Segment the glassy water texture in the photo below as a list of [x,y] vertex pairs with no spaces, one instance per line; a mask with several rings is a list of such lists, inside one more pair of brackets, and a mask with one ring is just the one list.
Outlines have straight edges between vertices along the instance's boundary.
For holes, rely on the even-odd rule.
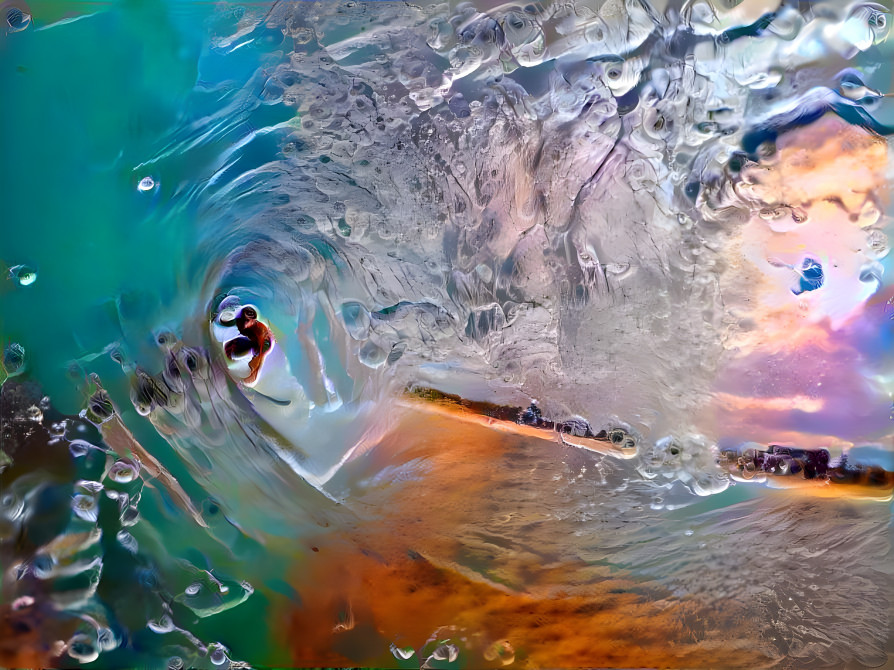
[[892,133],[890,6],[847,2],[606,0],[525,4],[368,2],[33,2],[5,3],[0,44],[2,229],[0,443],[0,664],[11,667],[188,668],[347,666],[417,668],[502,667],[859,668],[891,665],[892,331],[888,136]]

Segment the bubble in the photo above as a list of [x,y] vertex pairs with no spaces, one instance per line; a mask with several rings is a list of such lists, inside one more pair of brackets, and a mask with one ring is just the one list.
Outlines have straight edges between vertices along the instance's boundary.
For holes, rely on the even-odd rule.
[[883,231],[876,229],[871,229],[866,233],[867,255],[876,260],[882,259],[889,253],[890,249],[887,235]]
[[156,187],[156,183],[154,179],[150,176],[146,176],[141,179],[137,187],[140,192],[147,192],[152,190]]
[[90,480],[80,480],[76,483],[76,487],[87,493],[92,494],[96,494],[103,490],[103,486],[101,482]]
[[871,201],[867,201],[856,216],[857,224],[862,228],[866,228],[874,225],[878,223],[881,216],[881,212],[876,204]]
[[111,399],[105,390],[100,389],[91,396],[88,403],[88,407],[85,413],[86,418],[97,424],[105,423],[115,415],[115,411]]
[[237,308],[231,308],[222,309],[217,315],[216,320],[219,325],[225,327],[232,327],[236,326]]
[[675,441],[671,440],[666,446],[666,453],[673,458],[677,457],[683,453],[683,449],[681,445]]
[[368,337],[370,322],[370,318],[369,313],[364,306],[356,302],[349,302],[342,305],[341,311],[346,330],[351,337],[356,340],[362,340]]
[[72,500],[72,509],[76,516],[86,521],[94,523],[97,522],[99,510],[95,497],[88,495],[80,494],[74,496]]
[[385,362],[387,358],[387,353],[380,347],[371,341],[365,343],[361,349],[358,355],[360,362],[367,366],[374,369],[382,366]]
[[395,364],[403,355],[407,348],[407,344],[404,342],[399,342],[394,345],[388,355],[386,360],[386,364],[391,365]]
[[83,633],[79,633],[70,638],[66,646],[68,655],[75,660],[81,663],[89,663],[95,661],[99,656],[99,651],[92,637]]
[[134,536],[125,530],[121,530],[116,535],[117,541],[128,551],[133,554],[136,554],[138,550],[138,543]]
[[160,382],[138,367],[131,382],[131,399],[137,412],[143,416],[147,416],[158,407],[165,407],[168,403],[168,396],[164,387]]
[[825,279],[822,266],[817,260],[808,257],[803,260],[801,267],[798,273],[800,277],[798,285],[790,290],[795,295],[799,295],[802,293],[817,290],[823,286]]
[[169,615],[164,614],[157,620],[148,622],[147,625],[151,631],[158,634],[162,634],[170,632],[174,630],[175,626],[173,621]]
[[16,7],[9,7],[6,12],[6,21],[9,33],[13,33],[20,32],[26,29],[30,26],[33,17],[29,14]]
[[140,517],[138,509],[133,506],[128,506],[123,512],[121,516],[121,523],[125,526],[133,526],[139,521]]
[[188,347],[184,347],[180,351],[178,357],[181,363],[193,378],[203,378],[207,373],[208,362],[204,355],[204,351]]
[[636,449],[637,445],[636,438],[625,430],[620,428],[616,428],[608,431],[607,436],[610,442],[616,447],[627,450],[630,449]]
[[438,646],[431,655],[430,659],[437,661],[445,661],[449,663],[453,663],[459,658],[459,650],[456,645],[449,643],[445,643]]
[[112,650],[118,647],[120,643],[120,641],[113,631],[106,627],[100,627],[97,632],[97,643],[102,651],[107,651]]
[[489,646],[484,652],[484,659],[490,662],[499,661],[504,666],[514,663],[515,659],[514,648],[508,640],[500,640]]
[[202,587],[200,583],[191,583],[185,590],[185,594],[191,596],[196,595],[200,592]]
[[111,480],[117,483],[128,483],[134,481],[137,477],[139,473],[139,467],[135,462],[131,462],[119,460],[111,467],[108,476]]
[[174,656],[169,659],[167,666],[168,670],[180,670],[184,667],[184,663],[182,659],[178,656]]
[[10,268],[9,273],[10,278],[16,282],[21,286],[28,286],[34,283],[37,279],[37,271],[28,265],[17,265]]
[[212,663],[216,666],[221,666],[228,663],[229,659],[227,656],[225,648],[218,643],[214,643],[208,647],[210,647],[209,657]]
[[69,450],[72,456],[76,458],[83,457],[90,451],[99,449],[100,448],[84,440],[78,439],[70,441]]
[[53,576],[53,559],[45,553],[39,553],[33,559],[30,566],[32,574],[39,579],[48,579]]
[[866,283],[874,283],[878,285],[882,284],[884,272],[884,268],[882,264],[874,261],[866,264],[861,267],[859,273],[859,281]]
[[399,647],[392,643],[390,646],[390,650],[394,657],[400,660],[408,660],[416,654],[415,650],[411,647]]
[[177,339],[176,334],[166,331],[161,331],[156,334],[156,342],[161,349],[168,350],[176,343]]
[[4,348],[3,365],[8,376],[13,376],[19,374],[23,371],[25,362],[25,349],[19,343],[10,343]]
[[14,521],[20,517],[23,513],[25,504],[23,499],[12,492],[7,491],[0,496],[0,514],[10,521]]

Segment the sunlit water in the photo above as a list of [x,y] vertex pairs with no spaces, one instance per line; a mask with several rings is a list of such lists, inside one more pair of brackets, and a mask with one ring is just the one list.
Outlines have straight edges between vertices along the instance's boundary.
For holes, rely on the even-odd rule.
[[608,1],[576,4],[232,3],[7,3],[0,52],[2,151],[3,368],[0,497],[3,580],[0,662],[9,666],[203,668],[342,665],[389,667],[878,667],[890,662],[892,406],[888,135],[894,126],[887,8],[874,3]]

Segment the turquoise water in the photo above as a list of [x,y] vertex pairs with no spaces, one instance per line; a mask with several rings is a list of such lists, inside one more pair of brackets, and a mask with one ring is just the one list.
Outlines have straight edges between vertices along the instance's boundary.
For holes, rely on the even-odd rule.
[[[8,264],[28,263],[38,270],[39,280],[25,290],[5,286],[3,331],[5,338],[27,343],[34,374],[49,385],[47,389],[61,409],[74,413],[83,402],[64,373],[70,361],[101,352],[108,344],[123,339],[125,328],[140,333],[135,342],[145,339],[147,323],[120,315],[115,297],[147,302],[142,312],[169,310],[174,318],[188,306],[187,252],[196,227],[186,211],[172,211],[170,199],[183,179],[196,179],[204,166],[185,157],[154,194],[139,193],[135,187],[143,176],[136,167],[162,150],[171,131],[181,121],[195,84],[198,57],[207,39],[201,27],[209,15],[208,7],[186,3],[173,11],[154,3],[127,5],[114,9],[98,4],[94,14],[77,2],[61,14],[74,13],[78,20],[60,25],[44,22],[37,6],[34,26],[42,28],[5,37],[2,64],[3,89],[9,102],[2,109],[4,127],[15,129],[6,136],[2,174],[8,196],[5,217],[3,256]],[[28,313],[27,323],[9,315]]]
[[[4,197],[2,260],[10,266],[25,263],[37,270],[38,280],[26,288],[3,282],[1,329],[4,342],[16,341],[25,347],[29,377],[39,380],[58,411],[75,415],[84,405],[85,370],[98,373],[115,396],[126,420],[139,437],[195,495],[200,492],[165,442],[129,408],[127,379],[108,355],[111,346],[121,350],[127,359],[154,360],[153,333],[160,324],[178,324],[205,307],[198,297],[203,278],[192,254],[199,236],[198,215],[188,193],[211,176],[222,148],[247,132],[238,124],[196,151],[170,150],[185,127],[219,110],[223,81],[241,87],[268,55],[252,48],[226,60],[224,71],[209,50],[210,26],[236,20],[207,3],[39,3],[30,8],[34,22],[28,31],[3,36],[0,54],[0,84],[5,100],[0,111],[0,122],[5,129],[0,175]],[[153,490],[140,509],[145,520],[160,530],[147,532],[143,548],[161,557],[208,557],[221,571],[250,560],[258,573],[286,573],[282,559],[265,558],[260,546],[247,540],[236,555],[209,536],[171,532],[170,511]],[[189,628],[202,639],[222,627],[240,631],[227,642],[235,655],[273,666],[285,657],[264,623],[270,596],[259,592],[237,610],[221,613],[210,627],[201,619]],[[106,655],[107,667],[157,662],[131,648]],[[145,193],[138,189],[139,181],[150,175],[156,186]],[[113,561],[107,562],[107,576],[117,570]],[[106,594],[111,603],[125,595]],[[200,80],[211,92],[196,87]]]
[[[565,15],[560,7],[413,6],[395,3],[216,3],[173,2],[32,2],[28,28],[0,35],[2,264],[36,270],[34,282],[0,281],[0,340],[25,349],[21,372],[7,354],[3,401],[3,632],[14,631],[1,659],[11,667],[262,667],[335,664],[400,667],[677,667],[877,667],[891,657],[890,575],[891,338],[887,199],[890,47],[878,7],[784,8],[762,16],[720,8],[716,26],[695,8],[615,2]],[[718,452],[778,443],[845,454],[879,480],[855,492],[822,476],[793,493],[768,490]],[[447,415],[409,400],[404,388],[437,389],[494,405]],[[792,292],[807,252],[822,269],[823,285]],[[777,483],[810,460],[802,455],[766,469]],[[772,192],[774,169],[800,187],[782,197]],[[521,409],[531,405],[552,422],[540,435]],[[100,415],[98,383],[107,391],[116,413]],[[511,420],[481,429],[482,414]],[[139,460],[139,477],[115,479]],[[624,455],[606,434],[636,448]]]

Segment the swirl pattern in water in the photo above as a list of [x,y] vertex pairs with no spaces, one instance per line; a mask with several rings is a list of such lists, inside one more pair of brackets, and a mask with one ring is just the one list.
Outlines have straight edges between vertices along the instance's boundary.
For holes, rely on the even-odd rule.
[[0,42],[3,222],[0,399],[0,664],[8,667],[203,668],[346,666],[409,668],[860,668],[892,665],[891,501],[894,490],[894,288],[890,269],[892,78],[887,5],[839,0],[586,0],[530,3],[450,2],[79,3],[9,0]]

